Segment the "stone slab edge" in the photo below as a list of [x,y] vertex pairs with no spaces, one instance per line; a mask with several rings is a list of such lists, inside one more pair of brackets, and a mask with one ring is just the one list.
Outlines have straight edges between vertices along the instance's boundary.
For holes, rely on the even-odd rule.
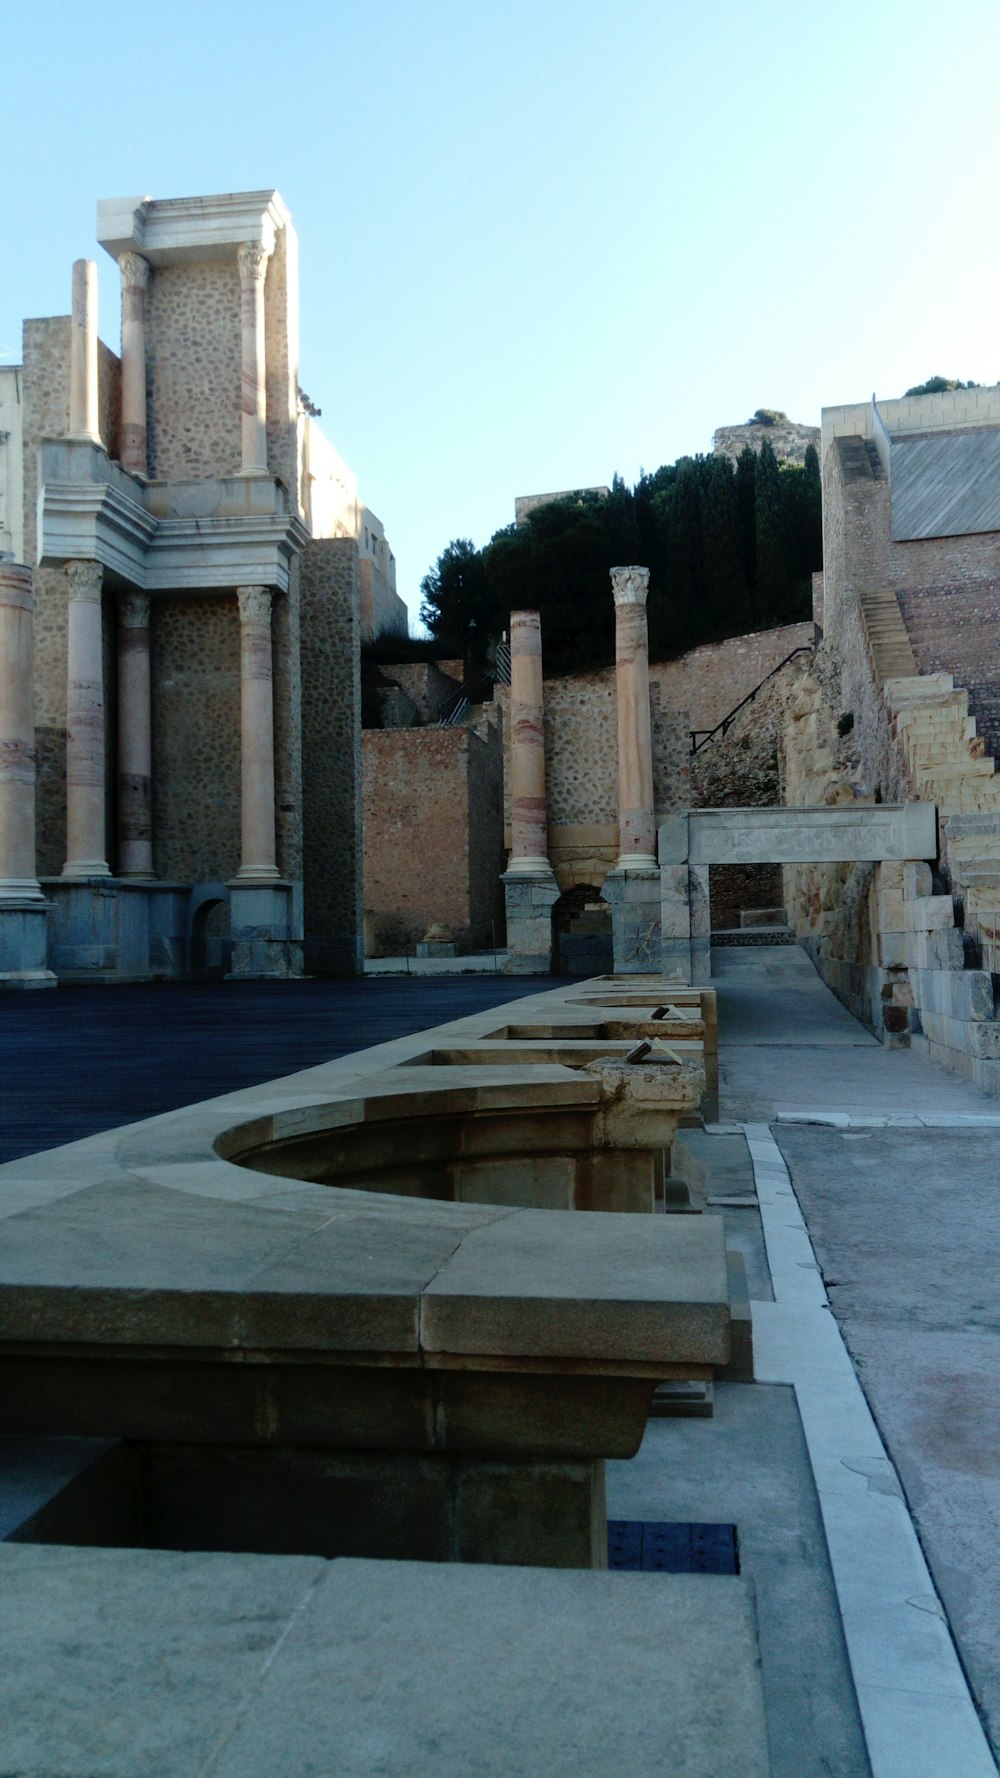
[[[744,1124],[756,1183],[775,1301],[752,1303],[756,1377],[759,1382],[791,1385],[795,1392],[820,1505],[853,1679],[874,1778],[996,1778],[997,1771],[962,1670],[946,1618],[925,1561],[896,1471],[883,1445],[833,1315],[788,1170],[768,1125]],[[844,1114],[827,1114],[821,1121],[846,1125]]]

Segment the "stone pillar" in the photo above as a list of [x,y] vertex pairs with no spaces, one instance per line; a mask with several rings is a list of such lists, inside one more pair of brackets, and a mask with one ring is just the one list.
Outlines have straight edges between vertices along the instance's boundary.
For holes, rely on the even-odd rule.
[[508,947],[505,968],[510,973],[548,972],[552,958],[551,909],[560,894],[547,857],[547,811],[545,781],[544,719],[540,617],[536,611],[516,611],[511,614],[510,789],[511,855],[504,877]]
[[127,471],[145,477],[148,473],[147,440],[145,306],[151,269],[144,257],[132,252],[120,254],[118,262],[121,276],[121,464]]
[[0,559],[0,987],[37,987],[54,985],[56,978],[46,967],[48,907],[35,874],[35,766],[33,684],[33,594],[30,568]]
[[266,359],[264,294],[268,249],[261,243],[245,243],[237,249],[241,289],[242,344],[241,394],[242,434],[242,474],[263,474],[267,472],[266,409]]
[[540,617],[536,611],[515,611],[511,613],[510,641],[511,663],[510,744],[511,773],[511,854],[508,869],[511,873],[548,871],[543,692]]
[[237,880],[257,882],[279,880],[276,857],[274,740],[271,619],[272,593],[269,588],[253,586],[237,588],[241,633],[241,862]]
[[288,978],[302,973],[301,921],[297,917],[294,885],[281,878],[276,864],[275,763],[271,625],[272,591],[266,587],[237,588],[241,629],[241,783],[242,787],[241,866],[231,887],[232,977],[236,979]]
[[151,753],[150,647],[149,640],[150,601],[146,594],[133,590],[119,596],[118,667],[118,875],[148,879],[153,876],[151,789],[152,758]]
[[67,854],[63,877],[82,878],[111,875],[105,857],[105,713],[104,709],[101,593],[103,569],[96,561],[70,561],[65,565],[70,589],[68,620],[67,755]]
[[98,398],[98,366],[97,343],[98,290],[96,261],[80,259],[73,263],[72,287],[69,436],[89,440],[100,445]]
[[661,887],[656,855],[646,609],[649,573],[645,567],[613,567],[611,576],[616,615],[616,650],[619,810],[619,857],[615,869],[606,877],[601,896],[611,906],[615,972],[646,973],[658,970],[661,947]]
[[616,621],[616,652],[619,806],[619,870],[656,870],[656,863],[646,606],[649,572],[645,567],[631,566],[611,569]]

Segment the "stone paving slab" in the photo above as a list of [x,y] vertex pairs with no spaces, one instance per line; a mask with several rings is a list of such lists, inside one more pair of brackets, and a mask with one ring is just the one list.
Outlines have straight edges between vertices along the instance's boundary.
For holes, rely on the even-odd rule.
[[682,1778],[764,1778],[770,1773],[751,1588],[744,1579],[701,1575],[635,1575],[385,1562],[0,1546],[0,1770],[37,1778],[313,1778],[333,1772],[344,1778],[621,1778],[662,1772]]

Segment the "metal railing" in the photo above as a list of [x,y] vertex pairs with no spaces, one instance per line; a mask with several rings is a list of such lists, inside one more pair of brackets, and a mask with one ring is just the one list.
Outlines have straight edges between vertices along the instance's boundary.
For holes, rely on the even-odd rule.
[[692,756],[698,753],[717,735],[725,735],[741,711],[755,699],[764,686],[792,660],[802,653],[812,653],[812,645],[804,644],[795,648],[780,662],[711,730],[689,730],[691,744],[690,751]]

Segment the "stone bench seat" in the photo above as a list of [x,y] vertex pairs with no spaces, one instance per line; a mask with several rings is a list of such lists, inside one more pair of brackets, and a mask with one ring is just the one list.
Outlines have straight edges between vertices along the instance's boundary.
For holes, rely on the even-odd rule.
[[125,1550],[8,1547],[0,1548],[0,1767],[23,1777],[186,1778],[211,1771],[213,1778],[302,1778],[335,1771],[338,1778],[470,1778],[621,1778],[662,1772],[680,1778],[766,1778],[769,1767],[754,1605],[749,1583],[734,1576],[569,1573],[484,1566]]
[[[427,1141],[431,1163],[460,1128],[470,1164],[520,1152],[540,1164],[578,1139],[580,1162],[642,1160],[676,1110],[661,1103],[665,1077],[697,1095],[699,1069],[658,1069],[649,1104],[643,1104],[643,1069],[634,1070],[635,1105],[608,1060],[609,1079],[566,1068],[494,1069],[386,1068],[317,1105],[295,1078],[174,1113],[0,1170],[0,1404],[8,1432],[128,1439],[141,1448],[153,1541],[219,1548],[227,1524],[240,1547],[600,1566],[604,1554],[603,1459],[637,1450],[656,1382],[674,1377],[706,1381],[731,1358],[729,1286],[722,1223],[707,1217],[569,1216],[560,1210],[400,1195],[404,1142]],[[347,1133],[386,1163],[382,1190],[303,1180],[232,1164],[232,1152],[343,1139]],[[393,1524],[402,1492],[418,1548],[372,1549],[378,1526]],[[302,1542],[290,1544],[275,1498],[297,1503]]]

